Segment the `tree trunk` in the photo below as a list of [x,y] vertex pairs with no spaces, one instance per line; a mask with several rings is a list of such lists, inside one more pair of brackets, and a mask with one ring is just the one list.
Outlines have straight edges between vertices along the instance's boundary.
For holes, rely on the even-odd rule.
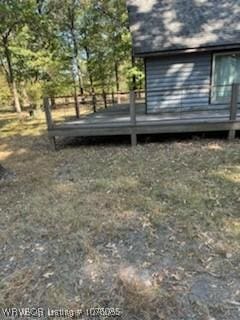
[[90,81],[91,91],[92,97],[93,107],[93,111],[95,114],[96,110],[96,101],[95,90],[93,84],[92,78],[89,74]]
[[107,107],[107,98],[106,93],[104,87],[102,90],[102,94],[104,103],[105,110]]
[[74,89],[74,97],[75,105],[76,117],[79,118],[80,118],[80,104],[79,106],[77,87],[77,83],[74,72],[74,66],[72,66],[72,74]]
[[117,98],[117,103],[119,104],[121,103],[120,88],[119,77],[118,62],[115,62],[115,76],[116,82]]
[[55,109],[56,107],[55,97],[53,96],[50,97],[51,105],[52,109]]
[[94,86],[93,79],[91,71],[89,67],[90,59],[90,53],[88,47],[83,48],[85,49],[87,60],[87,70],[88,72],[90,85],[92,97],[93,109],[94,114],[96,111],[96,101],[95,90]]
[[92,92],[92,96],[93,110],[95,114],[96,111],[96,96],[95,92]]
[[115,101],[114,97],[114,93],[113,89],[111,94],[112,100],[112,105],[114,105]]
[[76,85],[74,85],[74,94],[75,106],[76,116],[79,120],[80,116],[80,110],[78,98],[77,89]]
[[78,61],[78,50],[76,42],[76,40],[74,40],[74,51],[75,61],[77,68],[77,73],[79,85],[79,90],[81,95],[85,94],[84,93],[83,84],[83,80],[81,71]]
[[77,69],[77,73],[78,77],[79,85],[80,94],[83,95],[84,93],[83,84],[83,80],[80,66],[78,62],[78,55],[79,57],[78,47],[75,35],[75,23],[74,18],[75,20],[74,14],[75,13],[71,14],[71,33],[73,44],[73,46],[75,61]]
[[[137,89],[136,82],[136,77],[137,76],[133,75],[132,82],[132,90],[136,90]],[[132,55],[132,67],[135,67],[135,58],[133,54]]]
[[31,102],[30,104],[30,99],[27,93],[25,86],[25,82],[23,82],[23,84],[21,88],[22,92],[23,102],[23,106],[28,106],[26,107],[30,106]]
[[12,91],[14,100],[14,104],[15,110],[17,113],[21,113],[22,110],[21,109],[19,98],[19,95],[18,94],[15,80],[13,80],[12,83]]
[[116,85],[116,89],[118,93],[120,89],[119,79],[118,64],[119,63],[115,62],[115,73]]
[[12,92],[12,95],[14,100],[14,104],[15,110],[17,113],[21,113],[21,107],[18,93],[15,79],[13,71],[12,64],[11,53],[8,47],[7,39],[5,39],[4,47],[4,51],[7,62],[8,70],[8,74],[7,76],[9,81],[10,88]]

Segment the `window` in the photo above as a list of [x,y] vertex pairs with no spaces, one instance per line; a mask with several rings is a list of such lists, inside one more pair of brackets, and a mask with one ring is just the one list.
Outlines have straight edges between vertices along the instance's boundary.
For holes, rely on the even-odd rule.
[[240,83],[240,52],[237,53],[219,54],[214,55],[213,68],[213,75],[212,86],[213,84],[212,93],[212,103],[227,103],[230,101],[231,93],[231,85],[234,83]]

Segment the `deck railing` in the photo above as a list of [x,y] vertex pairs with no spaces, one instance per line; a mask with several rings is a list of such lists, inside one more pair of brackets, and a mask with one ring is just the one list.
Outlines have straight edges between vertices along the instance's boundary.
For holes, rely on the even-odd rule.
[[[230,86],[194,86],[182,87],[171,89],[167,88],[165,89],[148,91],[146,95],[146,101],[152,93],[157,93],[160,101],[164,101],[164,96],[167,100],[168,97],[175,94],[176,100],[179,103],[170,110],[180,114],[174,119],[180,122],[183,120],[198,120],[199,114],[199,108],[190,108],[190,110],[184,110],[185,107],[184,98],[188,101],[188,97],[193,93],[201,93],[201,90],[208,92],[207,96],[209,97],[209,104],[206,104],[204,112],[206,121],[210,115],[210,106],[217,108],[220,106],[224,106],[224,117],[227,118],[223,121],[228,121],[228,126],[230,123],[229,135],[229,139],[233,139],[235,136],[235,125],[238,115],[238,105],[240,101],[240,84],[235,83]],[[137,131],[136,129],[141,123],[140,117],[137,111],[138,102],[144,102],[144,92],[132,91],[129,93],[124,93],[125,97],[125,101],[129,104],[129,120],[125,120],[124,124],[129,126],[130,130],[132,145],[136,145],[137,141]],[[48,130],[52,130],[57,124],[53,116],[54,107],[51,102],[53,100],[49,98],[44,98],[44,107],[46,115]],[[224,87],[228,87],[227,94],[223,95],[226,99],[224,102],[219,104],[215,103],[211,103],[211,100],[214,96],[214,91]],[[159,117],[165,112],[165,113],[169,112],[169,108],[160,108],[160,116],[155,119],[148,120],[150,125],[160,121]],[[86,99],[79,102],[81,107],[85,104],[87,105],[92,97],[81,97],[81,99]],[[73,100],[68,103],[75,105],[75,115],[71,118],[74,119],[79,118],[79,111]],[[109,122],[105,124],[104,119],[102,122],[98,120],[98,124],[104,128],[109,126]],[[72,97],[55,97],[55,102],[59,99],[72,99]],[[113,96],[112,105],[117,102]],[[191,118],[185,116],[189,111]],[[88,123],[88,127],[90,127],[92,123]],[[114,107],[111,112],[114,114]],[[81,128],[81,123],[77,125]],[[200,113],[204,111],[200,109]],[[53,139],[52,143],[56,143]]]
[[[105,95],[97,93],[92,95],[93,94],[87,94],[75,96],[64,96],[48,97],[48,107],[51,112],[52,122],[56,124],[62,122],[81,118],[89,115],[107,110],[111,107],[122,105],[129,105],[130,102],[129,97],[129,91],[127,92],[117,92],[105,93]],[[138,103],[145,103],[145,92],[142,90],[136,90],[136,99]],[[46,108],[46,101],[44,101],[44,108]]]
[[[240,102],[240,84],[236,83],[230,85],[209,86],[209,85],[202,87],[193,86],[184,88],[186,91],[191,90],[195,90],[201,88],[205,88],[209,90],[209,97],[210,101],[212,98],[211,94],[212,90],[216,90],[216,89],[229,87],[229,95],[225,95],[226,101],[218,104],[219,105],[227,105],[226,112],[228,108],[229,116],[229,121],[233,124],[237,120],[238,110],[238,106]],[[135,133],[134,128],[137,122],[136,115],[136,106],[135,99],[136,95],[133,90],[130,94],[130,113],[131,123],[133,127],[131,134],[132,145],[136,145],[137,140],[136,137],[136,131]],[[231,140],[235,138],[236,131],[234,129],[234,125],[229,131],[229,139]],[[183,114],[183,110],[182,97],[180,99],[180,110],[179,119],[184,120]],[[161,90],[161,92],[173,92],[166,88],[165,90]],[[183,88],[178,88],[174,90],[181,92]],[[154,92],[160,92],[159,90]],[[192,114],[192,119],[194,117]],[[210,102],[208,106],[211,104]],[[217,104],[214,105],[217,106]]]

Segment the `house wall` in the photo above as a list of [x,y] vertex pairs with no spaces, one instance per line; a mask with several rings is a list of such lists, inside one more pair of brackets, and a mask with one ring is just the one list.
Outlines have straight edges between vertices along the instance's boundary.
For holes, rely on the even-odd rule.
[[146,101],[148,114],[161,111],[176,111],[192,109],[199,110],[203,110],[209,108],[210,98],[210,93],[211,75],[212,57],[211,53],[199,53],[195,54],[190,54],[153,58],[145,58],[147,100]]

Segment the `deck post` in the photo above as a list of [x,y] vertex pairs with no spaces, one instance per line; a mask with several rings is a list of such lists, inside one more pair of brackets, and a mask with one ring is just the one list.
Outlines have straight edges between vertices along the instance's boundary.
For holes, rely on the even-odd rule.
[[[50,100],[48,97],[45,97],[44,100],[44,109],[46,118],[47,126],[48,131],[52,129],[54,127],[54,123],[52,117],[52,110]],[[55,136],[48,137],[53,150],[56,150],[56,140]]]
[[43,102],[44,104],[44,109],[47,123],[47,127],[50,129],[52,128],[54,124],[53,123],[52,115],[51,110],[51,106],[50,101],[48,97],[45,97]]
[[[240,84],[236,83],[233,83],[232,86],[231,100],[230,107],[230,115],[229,120],[231,121],[235,121],[237,117],[237,113],[238,103],[239,94]],[[229,140],[233,140],[235,138],[236,132],[234,129],[230,129],[229,132],[229,137],[228,135]]]
[[130,109],[131,127],[131,143],[132,147],[136,146],[137,144],[137,137],[135,129],[136,125],[136,112],[135,95],[135,91],[131,90],[133,91],[130,91]]

